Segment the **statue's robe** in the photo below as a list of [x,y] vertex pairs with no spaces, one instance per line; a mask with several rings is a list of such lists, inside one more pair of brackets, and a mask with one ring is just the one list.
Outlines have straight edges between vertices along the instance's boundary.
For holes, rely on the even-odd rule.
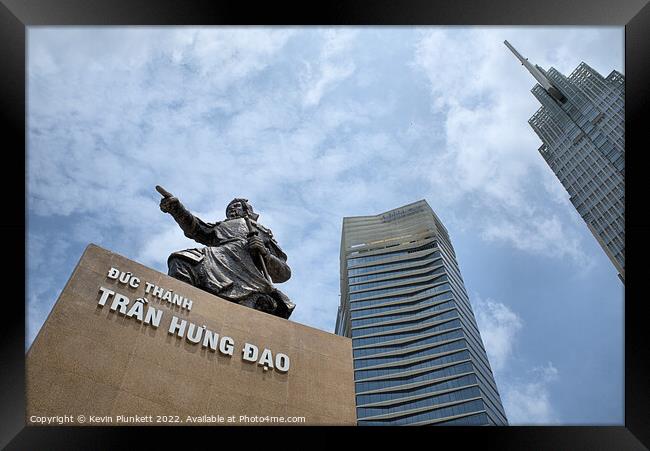
[[[257,293],[270,296],[277,301],[278,307],[272,314],[288,318],[295,306],[286,295],[276,288],[264,276],[257,260],[262,257],[254,258],[248,247],[248,228],[244,218],[227,219],[213,224],[204,222],[192,215],[181,224],[186,236],[206,246],[202,248],[188,249],[172,253],[168,259],[169,275],[233,302],[246,305]],[[287,256],[280,248],[274,239],[271,231],[251,220],[260,237],[271,254],[284,263],[280,265],[267,264],[267,271],[274,282],[282,282],[290,278],[290,271],[286,265]]]

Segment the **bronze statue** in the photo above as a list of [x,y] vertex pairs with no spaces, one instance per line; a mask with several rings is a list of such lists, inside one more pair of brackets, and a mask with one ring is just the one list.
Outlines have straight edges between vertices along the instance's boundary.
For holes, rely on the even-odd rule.
[[176,251],[168,257],[168,274],[173,277],[230,301],[284,318],[289,318],[295,306],[284,293],[273,286],[273,282],[280,283],[287,281],[291,275],[291,271],[286,262],[287,256],[280,248],[275,240],[271,231],[257,222],[258,216],[246,199],[236,198],[229,203],[226,209],[226,219],[220,222],[208,223],[193,215],[183,206],[179,200],[160,186],[155,187],[163,197],[160,202],[160,208],[163,212],[171,214],[186,236],[207,247]]

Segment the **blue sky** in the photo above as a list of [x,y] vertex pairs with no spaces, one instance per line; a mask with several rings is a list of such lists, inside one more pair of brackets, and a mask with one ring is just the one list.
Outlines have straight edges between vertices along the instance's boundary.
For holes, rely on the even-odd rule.
[[624,28],[550,27],[350,27],[324,28],[276,27],[28,28],[27,271],[27,345],[32,343],[87,244],[92,242],[165,273],[167,256],[173,251],[195,246],[158,206],[157,183],[177,195],[190,210],[206,221],[223,220],[225,207],[233,197],[247,197],[289,257],[293,278],[279,286],[297,305],[291,320],[333,332],[339,298],[339,249],[342,217],[375,214],[425,198],[449,231],[510,424],[623,424],[623,288],[613,267],[569,201],[566,192],[536,150],[541,143],[526,121],[540,107],[530,92],[535,82],[503,44],[505,38],[534,63],[569,74],[583,60],[605,76],[612,70],[623,71]]

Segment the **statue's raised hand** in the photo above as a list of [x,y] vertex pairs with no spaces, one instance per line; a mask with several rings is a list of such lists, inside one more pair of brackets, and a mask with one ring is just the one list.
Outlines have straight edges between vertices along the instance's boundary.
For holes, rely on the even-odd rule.
[[169,192],[159,185],[156,185],[155,189],[160,193],[163,197],[160,202],[160,208],[162,212],[168,213],[172,213],[177,210],[182,206],[179,200],[175,197]]
[[162,212],[168,213],[172,213],[180,208],[181,204],[178,198],[171,196],[173,197],[163,197],[160,202],[160,208]]

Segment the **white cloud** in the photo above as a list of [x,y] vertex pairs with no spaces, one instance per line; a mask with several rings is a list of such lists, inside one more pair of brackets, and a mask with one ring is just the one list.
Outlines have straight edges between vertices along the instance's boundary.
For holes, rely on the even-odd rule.
[[[30,213],[41,217],[83,215],[84,226],[71,239],[111,240],[118,228],[137,246],[135,253],[150,262],[155,253],[173,245],[168,224],[162,222],[153,185],[160,184],[179,195],[192,211],[200,209],[219,210],[234,196],[245,195],[265,205],[277,197],[319,204],[318,211],[336,216],[372,213],[423,197],[432,199],[451,216],[475,228],[484,239],[508,243],[522,250],[563,258],[581,259],[580,244],[570,227],[558,227],[560,220],[530,200],[525,180],[542,164],[534,150],[537,144],[525,121],[514,119],[529,116],[531,81],[502,45],[498,30],[450,31],[426,30],[416,49],[415,63],[429,79],[434,102],[443,110],[446,151],[427,154],[413,150],[439,134],[425,116],[405,130],[384,129],[377,121],[395,114],[395,96],[361,101],[351,97],[335,104],[321,101],[343,82],[356,86],[353,53],[359,46],[360,31],[343,28],[302,32],[293,28],[203,28],[67,29],[31,29],[29,44],[29,117],[28,200]],[[318,38],[300,57],[290,60],[282,51],[297,36],[300,43]],[[429,181],[415,197],[403,182],[407,178]],[[535,41],[519,31],[515,40],[526,46]],[[295,69],[299,61],[314,69],[300,76]],[[303,108],[305,99],[320,108]],[[503,123],[510,124],[509,133],[503,134]],[[326,238],[339,242],[334,232]]]
[[[336,103],[322,101],[346,82],[357,89],[354,53],[359,51],[361,31],[342,28],[301,32],[295,28],[165,28],[29,30],[29,115],[28,202],[30,215],[44,218],[65,216],[84,223],[73,227],[68,243],[119,245],[147,264],[161,265],[172,250],[194,246],[157,207],[159,197],[152,188],[159,183],[180,197],[189,209],[210,222],[223,217],[222,209],[232,197],[245,196],[257,204],[280,211],[296,204],[292,224],[274,212],[270,228],[287,227],[285,250],[291,255],[315,253],[308,263],[327,260],[333,275],[315,281],[297,274],[287,286],[328,286],[331,293],[338,293],[338,248],[341,216],[376,213],[426,196],[447,213],[443,215],[477,228],[483,239],[507,243],[517,248],[558,258],[581,258],[580,247],[570,228],[560,226],[560,220],[531,201],[524,182],[538,162],[534,138],[524,121],[513,119],[528,116],[530,79],[518,69],[495,30],[455,31],[426,30],[416,49],[415,63],[429,79],[433,98],[444,114],[443,135],[422,116],[404,130],[385,128],[394,121],[397,96],[391,95],[367,98],[346,97]],[[311,45],[292,60],[283,51],[292,41]],[[444,137],[447,146],[444,152],[426,152],[428,140]],[[330,218],[331,223],[311,227],[300,222],[311,216]],[[415,196],[405,179],[428,181]],[[316,234],[331,245],[303,244]],[[301,74],[296,69],[302,62],[311,70]],[[503,122],[511,125],[509,134],[502,133]],[[320,108],[304,108],[306,102]],[[504,86],[503,79],[516,80]],[[522,100],[505,104],[504,99]]]
[[476,292],[472,298],[472,306],[481,335],[499,390],[508,421],[512,425],[558,423],[558,418],[551,397],[550,385],[559,379],[559,372],[550,361],[544,366],[533,367],[518,377],[513,370],[513,361],[518,359],[516,345],[524,324],[519,315],[503,303],[488,298],[484,300]]
[[73,269],[68,267],[66,260],[70,245],[68,241],[52,234],[46,234],[38,236],[31,236],[27,243],[27,267],[29,274],[38,274],[38,277],[30,278],[27,291],[26,340],[26,345],[31,344],[62,290],[66,280],[66,275],[58,272],[58,268]]
[[[437,28],[422,31],[416,47],[413,67],[428,78],[434,108],[443,112],[446,149],[423,170],[430,173],[431,192],[449,209],[462,203],[468,207],[463,220],[474,225],[480,235],[487,240],[504,242],[527,252],[560,258],[569,257],[579,267],[584,267],[585,257],[576,235],[586,226],[576,223],[569,212],[573,209],[558,185],[549,181],[549,171],[537,150],[541,143],[526,121],[540,106],[530,92],[535,82],[504,45],[503,41],[507,39],[533,61],[547,68],[552,65],[567,74],[580,63],[568,55],[580,55],[585,60],[594,61],[594,68],[602,65],[600,46],[610,47],[620,31],[596,32],[590,29],[571,29],[562,34],[555,29],[481,28],[465,29]],[[563,218],[552,215],[547,198],[563,206]],[[620,67],[620,61],[611,61],[605,66],[609,69]],[[568,226],[557,227],[569,220]]]
[[512,354],[515,343],[515,337],[523,326],[523,322],[519,316],[504,304],[488,298],[484,300],[475,294],[472,299],[472,306],[490,363],[494,372],[500,372],[504,370],[508,361]]
[[303,92],[303,105],[310,107],[317,106],[326,91],[333,88],[354,73],[356,68],[355,63],[350,59],[349,50],[353,44],[357,31],[339,28],[337,29],[329,29],[323,32],[324,40],[321,50],[319,59],[316,64],[307,63],[301,76]]
[[[110,42],[101,41],[108,58],[94,55],[101,64],[86,72],[79,68],[93,53],[64,51],[64,47],[49,47],[36,34],[32,42],[37,49],[47,49],[62,63],[53,79],[41,79],[39,69],[31,71],[29,190],[30,214],[40,217],[74,216],[85,224],[65,239],[74,242],[96,242],[104,247],[128,249],[128,257],[166,272],[166,258],[172,251],[198,246],[184,235],[171,218],[158,211],[159,196],[152,188],[158,183],[179,197],[188,209],[206,221],[222,220],[224,206],[234,197],[248,197],[261,214],[261,222],[273,230],[294,271],[290,281],[278,287],[294,298],[299,306],[293,319],[331,331],[338,307],[338,251],[341,208],[354,213],[370,197],[391,198],[391,187],[380,180],[346,182],[347,174],[379,158],[384,161],[404,151],[385,131],[372,129],[351,133],[351,128],[371,125],[376,117],[390,113],[390,107],[378,100],[365,105],[353,98],[334,105],[323,101],[318,109],[305,109],[294,64],[278,64],[274,57],[293,35],[280,30],[177,30],[164,37],[149,29],[123,38],[141,38],[137,50],[140,59],[125,76],[119,54],[126,52],[119,38],[111,49]],[[348,52],[357,32],[338,30],[321,33],[325,37],[320,54],[306,54],[319,72],[313,80],[319,102],[344,78],[330,79],[327,72],[350,62]],[[57,34],[56,41],[78,42],[79,36],[74,33],[66,39]],[[78,95],[70,97],[72,78]],[[263,71],[263,81],[254,78]],[[118,88],[113,76],[122,83]]]
[[518,249],[545,256],[562,259],[567,257],[573,259],[580,267],[585,268],[590,267],[589,258],[581,249],[579,240],[566,235],[565,230],[566,225],[556,216],[548,218],[538,217],[527,223],[515,224],[507,220],[497,220],[485,226],[481,236],[488,241],[499,241],[508,243]]
[[186,42],[191,41],[184,56],[186,61],[195,64],[200,73],[208,82],[210,86],[218,86],[223,88],[235,82],[247,77],[271,64],[277,53],[295,33],[294,29],[273,27],[245,29],[230,27],[209,27],[205,28],[182,30],[178,32],[186,35],[181,38]]
[[558,371],[550,361],[543,367],[537,367],[529,371],[529,380],[524,382],[520,381],[508,384],[501,393],[504,406],[508,416],[509,425],[543,425],[559,423],[559,418],[552,404],[549,385],[559,379]]

